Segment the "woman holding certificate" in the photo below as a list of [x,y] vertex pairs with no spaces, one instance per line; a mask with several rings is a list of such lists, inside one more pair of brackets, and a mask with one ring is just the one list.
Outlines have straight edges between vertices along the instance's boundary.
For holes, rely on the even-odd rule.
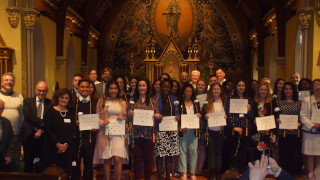
[[75,120],[74,111],[71,111],[72,103],[72,95],[70,91],[64,88],[56,91],[55,92],[52,99],[53,101],[53,106],[49,112],[50,114],[44,124],[45,136],[43,147],[43,156],[41,157],[42,167],[41,169],[45,170],[51,164],[55,164],[61,168],[71,177],[72,165],[72,150],[75,132]]
[[309,179],[318,179],[320,176],[319,169],[320,171],[320,123],[319,119],[320,115],[320,79],[315,79],[312,84],[311,96],[304,99],[302,103],[301,114],[301,120],[303,124],[302,128],[304,133],[303,132],[302,145],[302,153],[306,155],[307,163],[308,175]]
[[[225,123],[226,122],[225,117],[226,119],[224,108],[224,97],[222,94],[222,85],[218,82],[216,82],[212,85],[211,85],[207,93],[207,101],[208,103],[204,105],[203,110],[203,114],[205,114],[205,118],[208,122],[208,156],[209,170],[210,173],[209,180],[213,180],[214,176],[216,180],[220,180],[221,174],[222,155],[223,133],[222,128],[223,130],[223,126],[218,126],[214,124],[209,123],[212,120],[209,118],[213,118],[212,121],[223,118]],[[218,117],[216,118],[213,117]]]
[[[128,115],[133,118],[133,135],[134,139],[132,143],[133,143],[134,173],[135,180],[141,180],[142,164],[142,160],[144,165],[144,170],[145,180],[150,180],[152,172],[152,165],[153,161],[152,158],[154,146],[154,141],[155,135],[154,126],[135,125],[135,110],[149,110],[153,111],[153,117],[154,121],[160,120],[162,117],[158,109],[158,104],[156,100],[150,97],[150,91],[151,89],[149,81],[150,80],[144,79],[138,81],[136,91],[134,97],[134,102],[133,106],[129,108]],[[141,116],[141,112],[139,115]]]
[[[256,116],[257,118],[262,117],[274,115],[274,109],[276,106],[276,102],[271,97],[269,89],[270,89],[269,84],[265,83],[262,83],[258,85],[258,89],[257,94],[255,98]],[[252,132],[256,134],[255,137],[257,138],[253,139],[259,143],[257,143],[258,147],[258,150],[263,151],[263,148],[259,148],[264,145],[263,144],[267,145],[267,148],[272,149],[273,149],[273,144],[274,146],[276,140],[276,136],[275,129],[268,129],[259,131]],[[257,158],[261,157],[261,153],[255,153],[255,155],[254,159],[259,159]],[[274,116],[273,119],[273,124],[275,123],[274,120]],[[255,124],[257,123],[255,119]],[[270,155],[272,154],[271,152]]]
[[[186,156],[188,151],[189,158],[188,156],[190,167],[190,173],[192,174],[191,178],[192,180],[196,179],[195,172],[196,165],[197,161],[197,149],[198,143],[199,129],[190,129],[183,127],[184,122],[182,122],[181,121],[183,121],[183,116],[180,122],[182,130],[179,134],[180,138],[179,139],[180,151],[179,164],[178,171],[182,173],[181,179],[186,180],[187,180],[187,158]],[[199,103],[195,100],[195,93],[192,85],[190,84],[186,84],[183,89],[183,97],[180,108],[179,107],[181,116],[185,115],[196,115],[196,118],[201,118]],[[193,122],[192,125],[194,125]],[[198,126],[199,128],[199,123]]]
[[300,135],[297,128],[300,126],[299,116],[302,102],[298,98],[298,92],[295,84],[291,82],[284,83],[284,89],[282,94],[281,99],[277,100],[277,104],[280,110],[278,114],[279,114],[279,118],[277,118],[277,123],[279,124],[278,133],[279,157],[279,162],[280,166],[294,176],[294,166],[296,162],[295,153],[297,146],[298,138]]
[[226,102],[225,106],[225,110],[227,117],[227,127],[231,128],[231,132],[226,132],[231,134],[230,143],[232,144],[232,148],[230,152],[231,167],[239,169],[239,172],[242,173],[246,170],[247,158],[246,154],[249,149],[249,140],[251,136],[251,126],[254,120],[255,116],[255,108],[253,99],[248,97],[246,89],[245,80],[239,80],[235,82],[235,87],[233,95]]
[[175,105],[175,101],[177,101],[177,99],[170,95],[171,91],[172,83],[169,79],[164,79],[161,83],[161,93],[158,101],[159,113],[161,113],[163,117],[161,123],[165,123],[165,119],[169,121],[173,121],[177,124],[170,123],[171,127],[175,127],[175,131],[171,131],[167,129],[160,128],[160,124],[156,124],[159,128],[159,132],[157,132],[155,147],[154,152],[156,156],[156,161],[158,172],[158,180],[162,179],[163,169],[163,160],[165,160],[166,172],[166,179],[169,180],[172,166],[171,165],[174,157],[179,155],[179,150],[178,129],[178,125],[175,120],[180,120],[180,117],[178,113],[179,107],[178,105]]
[[[98,133],[94,155],[94,163],[104,163],[104,167],[105,177],[108,180],[110,179],[111,169],[111,162],[113,162],[115,171],[115,175],[116,179],[121,180],[122,162],[128,162],[128,158],[127,145],[125,137],[125,131],[126,109],[126,102],[120,98],[119,93],[119,87],[117,82],[111,81],[106,87],[106,95],[100,99],[97,105],[97,112],[99,115],[99,120],[101,126]],[[120,131],[115,131],[113,124],[118,124],[117,121],[121,121],[125,124],[119,127]]]

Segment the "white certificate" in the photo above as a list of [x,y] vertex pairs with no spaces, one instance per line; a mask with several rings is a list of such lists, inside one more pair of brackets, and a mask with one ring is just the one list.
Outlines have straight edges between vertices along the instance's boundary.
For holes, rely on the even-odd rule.
[[108,135],[125,135],[125,131],[126,121],[124,120],[117,120],[117,117],[112,116],[114,117],[109,117],[108,119],[109,123],[106,127],[105,130],[105,134]]
[[230,113],[246,114],[247,114],[248,108],[248,99],[230,99]]
[[154,124],[154,118],[153,120],[154,111],[152,110],[146,110],[134,109],[133,124],[133,125],[144,126],[153,126]]
[[225,112],[223,111],[224,112],[220,112],[208,113],[209,117],[208,122],[208,127],[226,126]]
[[270,115],[272,116],[257,117],[256,120],[257,130],[260,131],[264,130],[268,130],[276,128],[274,115]]
[[311,96],[310,95],[310,91],[299,91],[299,100],[303,101],[305,97]]
[[94,129],[92,128],[99,129],[99,125],[98,114],[84,114],[82,115],[78,115],[79,120],[80,124],[79,125],[79,129],[80,131],[89,130]]
[[207,94],[200,94],[202,95],[197,95],[196,98],[199,102],[201,109],[203,106],[203,105],[207,98]]
[[279,120],[280,118],[281,122],[280,124],[279,122],[279,129],[297,129],[298,123],[298,115],[286,115],[280,114]]
[[199,129],[200,124],[198,116],[195,114],[186,115],[188,114],[182,114],[181,117],[181,128],[184,129],[182,128],[195,129]]
[[178,129],[178,123],[175,118],[175,116],[164,116],[162,119],[161,123],[159,125],[159,131],[177,131]]

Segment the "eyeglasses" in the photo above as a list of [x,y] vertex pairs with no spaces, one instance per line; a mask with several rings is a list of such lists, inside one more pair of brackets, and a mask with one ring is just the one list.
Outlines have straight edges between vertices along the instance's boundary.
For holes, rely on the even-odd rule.
[[41,90],[37,89],[38,92],[47,92],[49,90]]
[[69,97],[60,96],[59,98],[62,99],[69,99]]
[[315,88],[319,88],[320,86],[320,85],[314,85],[313,87]]

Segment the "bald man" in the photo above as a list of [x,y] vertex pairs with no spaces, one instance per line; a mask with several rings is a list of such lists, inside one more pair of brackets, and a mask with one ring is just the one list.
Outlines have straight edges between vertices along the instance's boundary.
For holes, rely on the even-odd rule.
[[[51,100],[46,98],[48,92],[48,88],[47,84],[43,81],[39,81],[36,86],[35,91],[35,96],[31,98],[24,99],[23,106],[24,122],[21,129],[20,133],[20,137],[22,142],[24,151],[25,167],[25,172],[29,173],[33,172],[33,163],[35,158],[40,158],[40,150],[42,145],[43,137],[43,126],[45,119],[47,119],[51,105]],[[35,171],[39,170],[36,165]]]

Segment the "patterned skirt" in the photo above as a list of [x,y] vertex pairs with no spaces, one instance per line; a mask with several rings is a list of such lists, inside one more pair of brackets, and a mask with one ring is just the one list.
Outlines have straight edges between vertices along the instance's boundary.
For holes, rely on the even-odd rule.
[[179,155],[179,139],[177,130],[172,132],[158,132],[157,135],[155,144],[154,153],[157,157],[174,156]]

